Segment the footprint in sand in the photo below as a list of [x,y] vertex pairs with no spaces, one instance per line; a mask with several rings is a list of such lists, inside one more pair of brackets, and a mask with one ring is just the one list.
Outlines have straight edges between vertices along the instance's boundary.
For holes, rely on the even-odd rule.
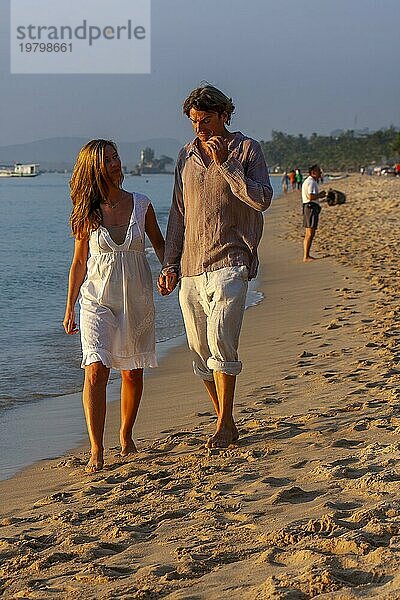
[[147,478],[151,481],[165,480],[170,481],[173,475],[170,471],[166,470],[158,470],[160,471],[153,472],[149,472],[147,476]]
[[273,487],[280,487],[287,486],[292,483],[292,480],[288,478],[282,477],[283,478],[271,477],[266,477],[261,480],[262,483],[266,483]]
[[329,324],[324,327],[328,330],[332,330],[337,329],[343,326],[339,324],[337,320],[332,320]]
[[311,361],[307,361],[301,360],[297,362],[297,366],[300,367],[304,367],[311,366],[313,363]]
[[305,491],[300,487],[296,486],[292,486],[285,489],[278,491],[270,500],[270,504],[289,503],[294,504],[310,502],[322,494],[323,492],[318,490],[310,491]]
[[45,506],[51,504],[55,502],[63,503],[67,503],[72,499],[73,493],[67,492],[59,492],[41,499],[36,502],[35,501],[34,507],[38,507]]
[[250,415],[254,413],[260,412],[262,409],[255,408],[249,407],[242,409],[239,412],[242,414],[250,414]]
[[81,490],[77,495],[77,496],[82,498],[88,496],[101,496],[110,492],[110,488],[109,487],[105,487],[90,485]]
[[126,481],[129,477],[128,475],[124,476],[120,475],[111,475],[101,480],[101,482],[114,485],[114,484],[118,484],[126,482]]
[[280,398],[271,397],[267,397],[265,398],[260,400],[256,402],[255,401],[255,405],[267,405],[278,404],[282,403],[282,399]]
[[363,442],[358,440],[349,440],[345,438],[341,438],[341,439],[336,440],[331,443],[331,447],[344,448],[353,448],[362,444],[363,444]]
[[292,464],[292,465],[289,466],[294,469],[301,469],[305,467],[308,463],[309,461],[305,459],[298,462]]
[[315,354],[309,351],[304,350],[299,356],[301,358],[309,357],[313,357],[316,356]]
[[86,466],[87,462],[87,458],[86,460],[79,458],[75,456],[70,456],[72,457],[67,457],[61,461],[56,464],[57,468],[67,467],[68,468],[73,468],[82,467]]

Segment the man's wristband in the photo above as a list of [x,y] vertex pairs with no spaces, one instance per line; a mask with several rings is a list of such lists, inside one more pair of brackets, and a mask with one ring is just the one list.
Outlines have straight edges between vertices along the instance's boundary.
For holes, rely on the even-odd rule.
[[161,271],[161,275],[165,276],[168,274],[176,274],[178,277],[178,268],[175,266],[165,266]]

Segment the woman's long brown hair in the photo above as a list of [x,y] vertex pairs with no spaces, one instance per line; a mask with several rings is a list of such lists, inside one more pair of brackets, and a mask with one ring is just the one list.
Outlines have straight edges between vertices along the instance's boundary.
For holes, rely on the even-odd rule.
[[117,147],[113,141],[101,139],[96,139],[90,141],[82,147],[77,157],[70,182],[70,191],[73,207],[70,218],[70,224],[73,236],[79,239],[88,238],[92,232],[98,228],[102,220],[100,204],[102,200],[107,199],[109,189],[112,184],[106,173],[104,158],[105,147],[110,146],[117,152]]

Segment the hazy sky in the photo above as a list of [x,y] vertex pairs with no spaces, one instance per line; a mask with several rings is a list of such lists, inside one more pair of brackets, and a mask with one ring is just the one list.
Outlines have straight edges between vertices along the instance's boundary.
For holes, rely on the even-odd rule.
[[398,69],[400,50],[400,0],[152,0],[152,72],[148,75],[10,75],[9,54],[9,0],[0,0],[0,146],[57,136],[111,137],[117,141],[132,141],[155,137],[170,137],[185,141],[191,137],[190,122],[181,114],[181,105],[188,92],[202,80],[207,80],[231,95],[237,107],[232,123],[232,130],[239,129],[258,139],[269,139],[272,129],[293,133],[328,133],[337,128],[378,128],[393,125],[400,126],[400,80]]

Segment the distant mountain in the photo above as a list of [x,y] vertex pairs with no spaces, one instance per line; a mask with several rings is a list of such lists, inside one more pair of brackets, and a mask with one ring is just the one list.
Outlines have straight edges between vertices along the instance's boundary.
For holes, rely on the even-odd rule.
[[[25,163],[40,163],[40,170],[69,170],[73,167],[78,151],[89,139],[80,137],[66,138],[52,138],[21,144],[5,146],[0,146],[0,165],[10,165],[16,162]],[[140,151],[148,146],[155,151],[156,158],[163,155],[171,157],[175,160],[182,143],[175,139],[161,138],[138,141],[118,143],[119,151],[124,165],[130,170],[140,161]]]

